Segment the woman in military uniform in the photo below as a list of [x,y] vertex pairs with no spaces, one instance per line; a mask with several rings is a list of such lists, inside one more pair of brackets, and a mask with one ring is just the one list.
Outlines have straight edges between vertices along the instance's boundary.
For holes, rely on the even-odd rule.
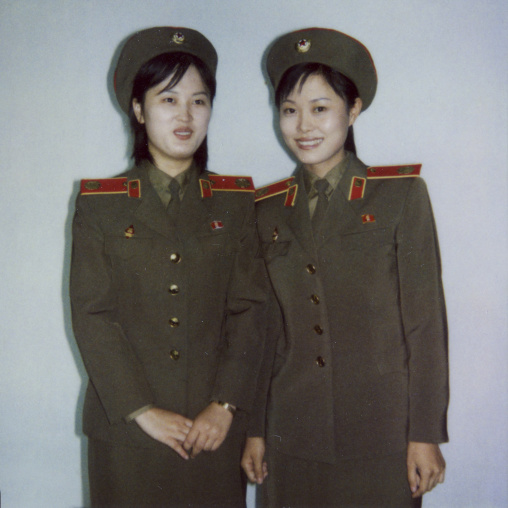
[[373,100],[378,80],[370,52],[356,40],[338,31],[315,28],[289,33],[277,39],[267,54],[266,69],[273,86],[282,137],[299,164],[293,176],[256,191],[258,226],[263,254],[282,316],[282,333],[271,351],[267,348],[250,435],[242,462],[249,479],[263,484],[263,506],[319,507],[380,506],[393,508],[419,506],[422,495],[444,480],[444,461],[437,444],[447,440],[446,415],[448,398],[447,331],[438,246],[432,211],[424,182],[419,176],[420,165],[368,167],[356,157],[352,127],[360,112],[366,110]]
[[206,135],[215,91],[216,51],[201,33],[187,28],[157,27],[138,32],[124,44],[115,72],[115,92],[121,109],[129,115],[134,138],[134,167],[117,178],[82,181],[74,218],[71,291],[74,332],[90,379],[84,407],[84,430],[89,438],[89,471],[92,506],[167,506],[220,507],[245,505],[245,488],[240,465],[246,418],[254,397],[256,376],[262,356],[262,337],[258,317],[266,292],[258,272],[265,269],[257,256],[258,242],[254,221],[254,191],[251,178],[214,175],[206,171],[207,155]]

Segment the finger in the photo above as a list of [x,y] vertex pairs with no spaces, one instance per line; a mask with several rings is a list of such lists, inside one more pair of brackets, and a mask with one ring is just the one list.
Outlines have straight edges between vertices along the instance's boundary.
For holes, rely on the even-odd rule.
[[214,447],[214,439],[210,438],[208,438],[203,447],[203,451],[212,451],[214,450],[213,445]]
[[263,479],[265,479],[268,475],[268,469],[267,462],[263,462]]
[[221,445],[224,442],[225,436],[219,436],[221,437],[216,437],[214,441],[211,449],[212,451],[216,451]]
[[429,474],[424,472],[420,472],[420,478],[419,487],[414,496],[412,497],[419,497],[429,490],[430,482]]
[[195,443],[199,436],[199,431],[195,428],[191,428],[190,432],[189,432],[184,441],[183,446],[185,450],[190,451],[193,447]]
[[254,469],[255,473],[256,481],[258,484],[262,484],[264,478],[263,465],[261,457],[257,456],[255,457],[254,458]]
[[206,435],[200,434],[198,438],[195,442],[192,447],[192,450],[191,457],[194,458],[203,450],[204,445],[205,445],[207,440],[207,436]]
[[247,476],[249,481],[255,484],[257,480],[256,475],[254,469],[253,461],[249,458],[247,459],[242,460],[242,466]]
[[445,479],[445,469],[443,469],[439,476],[438,481],[438,483],[444,483]]
[[416,468],[415,466],[408,466],[408,480],[410,489],[414,498],[419,486],[419,481],[420,479],[417,473]]
[[172,443],[168,445],[179,454],[183,459],[187,460],[189,459],[189,455],[181,445],[181,444],[175,441]]

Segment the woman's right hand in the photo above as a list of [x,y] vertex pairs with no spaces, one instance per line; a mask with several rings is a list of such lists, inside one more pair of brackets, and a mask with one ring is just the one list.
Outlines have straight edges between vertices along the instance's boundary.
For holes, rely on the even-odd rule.
[[183,459],[188,459],[189,455],[185,450],[182,445],[193,424],[192,420],[176,413],[158,408],[151,408],[136,417],[135,421],[144,432],[154,439],[170,447],[178,453]]
[[258,437],[249,437],[247,440],[242,459],[241,464],[249,480],[254,483],[262,484],[268,474],[267,463],[263,461],[265,450],[265,442],[264,438]]

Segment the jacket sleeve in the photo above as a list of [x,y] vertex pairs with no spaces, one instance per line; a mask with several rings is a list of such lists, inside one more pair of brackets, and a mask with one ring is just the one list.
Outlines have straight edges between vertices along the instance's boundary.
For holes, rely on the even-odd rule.
[[267,303],[265,323],[265,343],[262,362],[257,380],[256,392],[252,409],[249,415],[249,422],[247,430],[248,437],[266,437],[266,418],[268,398],[272,378],[274,374],[274,364],[278,344],[284,341],[284,331],[282,315],[280,307],[272,290],[269,299]]
[[256,388],[256,381],[262,360],[265,337],[263,325],[265,321],[266,304],[269,287],[263,259],[257,257],[259,242],[255,224],[253,200],[252,205],[245,217],[242,229],[240,247],[235,256],[228,287],[226,306],[224,346],[222,352],[212,395],[213,399],[228,402],[246,411],[250,411],[253,401]]
[[114,287],[110,262],[104,248],[104,235],[99,223],[88,201],[91,197],[78,196],[73,224],[73,239],[70,284],[70,293],[74,334],[91,382],[97,393],[110,423],[117,423],[137,410],[154,402],[141,365],[130,345],[117,319],[117,297]]
[[446,311],[441,276],[441,268],[438,241],[430,202],[424,181],[415,177],[408,193],[397,232],[397,257],[399,277],[402,317],[408,355],[409,377],[409,441],[436,443],[448,441],[446,416],[449,395],[448,376],[448,357]]

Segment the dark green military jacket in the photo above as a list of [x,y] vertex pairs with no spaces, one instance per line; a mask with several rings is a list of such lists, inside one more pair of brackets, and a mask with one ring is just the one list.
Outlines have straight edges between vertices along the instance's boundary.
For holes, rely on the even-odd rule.
[[[84,407],[84,431],[90,437],[148,447],[159,444],[142,432],[135,423],[126,423],[125,418],[135,411],[149,404],[193,418],[214,399],[228,402],[248,411],[252,403],[254,388],[263,346],[263,338],[258,311],[267,294],[259,270],[264,271],[262,260],[256,258],[258,243],[254,220],[254,199],[251,179],[229,177],[221,178],[193,169],[176,222],[167,214],[148,177],[147,168],[142,165],[127,172],[122,177],[101,182],[87,182],[77,200],[73,228],[73,245],[70,289],[74,331],[90,380]],[[94,193],[99,183],[104,189]]]
[[[435,443],[447,441],[446,416],[448,398],[447,329],[437,237],[430,203],[423,179],[411,175],[404,177],[411,169],[398,169],[395,178],[376,178],[390,173],[381,169],[375,174],[355,157],[351,155],[350,163],[332,196],[319,235],[313,238],[302,169],[297,170],[294,179],[258,191],[257,216],[262,252],[282,315],[283,332],[277,344],[275,358],[265,360],[264,379],[271,378],[268,397],[266,438],[269,444],[284,453],[310,460],[334,463],[339,458],[378,456],[404,450],[409,440]],[[261,434],[264,399],[260,389],[257,413],[251,435]]]

